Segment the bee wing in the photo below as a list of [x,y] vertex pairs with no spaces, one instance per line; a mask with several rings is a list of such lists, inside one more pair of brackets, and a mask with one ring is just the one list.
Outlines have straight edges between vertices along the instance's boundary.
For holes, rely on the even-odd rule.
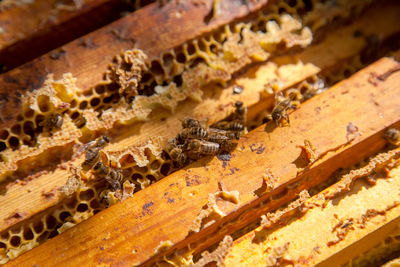
[[208,130],[209,134],[213,134],[226,135],[227,131],[216,128],[209,128]]
[[94,145],[96,141],[97,140],[93,140],[93,141],[87,143],[79,146],[74,154],[74,157],[78,157],[79,156],[84,152],[90,147]]
[[275,105],[276,105],[283,101],[285,98],[282,92],[283,91],[278,91],[277,93],[276,91],[275,98]]
[[200,126],[205,129],[207,129],[210,125],[209,118],[204,118],[200,120],[199,119]]

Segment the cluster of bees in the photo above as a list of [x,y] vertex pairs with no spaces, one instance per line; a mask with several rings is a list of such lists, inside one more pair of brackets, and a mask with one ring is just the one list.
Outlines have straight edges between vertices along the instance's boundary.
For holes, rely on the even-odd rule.
[[237,101],[235,104],[235,111],[226,120],[218,122],[208,127],[204,125],[199,121],[192,118],[185,118],[182,122],[182,131],[174,138],[169,140],[166,149],[168,153],[177,166],[180,167],[192,160],[196,160],[207,155],[215,155],[219,153],[231,151],[235,145],[234,141],[239,139],[245,128],[246,109],[241,101]]
[[[104,179],[108,182],[112,190],[114,191],[122,188],[122,185],[124,178],[120,171],[112,167],[110,162],[107,164],[100,160],[100,153],[101,149],[105,147],[110,141],[108,137],[103,135],[98,138],[97,139],[86,144],[81,147],[78,152],[79,153],[86,151],[85,156],[85,160],[82,166],[85,171],[89,170],[93,168],[95,173],[99,178]],[[60,130],[63,124],[63,116],[58,113],[53,113],[39,123],[39,126],[43,127],[43,130],[51,135],[53,131]]]
[[93,168],[94,173],[100,178],[106,180],[110,186],[113,191],[115,191],[122,188],[122,184],[124,181],[124,177],[120,170],[116,169],[111,166],[111,162],[108,164],[103,162],[100,158],[100,150],[106,146],[110,141],[107,136],[101,136],[95,140],[84,145],[82,149],[86,150],[85,159],[82,166],[84,170],[88,170]]

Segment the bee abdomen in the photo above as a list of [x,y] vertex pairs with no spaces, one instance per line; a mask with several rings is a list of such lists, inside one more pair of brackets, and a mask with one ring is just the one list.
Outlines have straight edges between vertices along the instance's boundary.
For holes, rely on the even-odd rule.
[[108,176],[105,178],[108,183],[109,183],[111,187],[114,191],[120,189],[121,187],[121,183],[117,180],[116,180],[111,177]]
[[211,142],[213,142],[219,144],[226,142],[230,140],[230,138],[224,135],[216,134],[209,134],[207,140]]
[[208,155],[216,154],[218,153],[220,146],[219,144],[213,142],[203,141],[201,144],[201,151],[199,151],[203,154],[210,154]]
[[97,149],[89,149],[86,153],[85,158],[84,165],[90,165],[94,164],[94,162],[98,159],[100,155],[99,153],[99,149],[95,148]]
[[208,134],[206,130],[200,127],[194,127],[190,128],[186,128],[179,134],[179,138],[182,139],[194,138],[198,139],[202,139],[206,138]]
[[239,122],[232,122],[227,125],[227,129],[226,130],[238,131],[242,131],[244,128],[244,126]]
[[215,127],[222,130],[231,131],[242,131],[244,128],[243,124],[237,121],[227,122],[228,121],[223,121],[218,123],[217,123]]

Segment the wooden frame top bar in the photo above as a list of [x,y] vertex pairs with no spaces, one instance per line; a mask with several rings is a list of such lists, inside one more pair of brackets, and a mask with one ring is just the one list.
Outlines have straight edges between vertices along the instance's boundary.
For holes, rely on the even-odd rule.
[[[189,40],[216,29],[223,25],[247,16],[271,1],[261,0],[253,4],[244,4],[240,1],[234,1],[226,0],[220,1],[219,15],[206,23],[203,18],[210,12],[212,0],[208,0],[203,4],[195,4],[191,1],[186,1],[178,4],[174,1],[170,1],[161,8],[158,3],[151,4],[98,30],[71,42],[53,51],[61,53],[59,59],[52,58],[50,52],[22,66],[0,75],[0,96],[4,101],[0,103],[0,114],[12,114],[14,109],[19,109],[21,104],[20,97],[24,92],[40,88],[49,73],[53,73],[58,80],[63,73],[70,73],[77,78],[77,86],[84,91],[94,86],[103,80],[103,75],[116,54],[124,50],[136,47],[147,53],[150,59],[159,56],[160,52],[165,51],[180,45]],[[5,117],[0,117],[0,127],[10,127],[16,120],[15,116]]]
[[121,17],[121,12],[133,9],[132,4],[118,0],[92,0],[70,1],[46,0],[38,0],[34,1],[14,1],[8,4],[4,1],[0,5],[0,64],[4,65],[5,71],[8,71],[76,38],[88,33],[113,21]]
[[[347,167],[380,150],[385,144],[382,132],[388,127],[400,124],[399,118],[400,108],[398,104],[400,72],[395,72],[385,79],[376,78],[399,66],[399,62],[389,58],[383,58],[322,94],[306,102],[296,111],[290,114],[290,127],[277,127],[272,123],[259,127],[241,139],[236,149],[231,155],[230,161],[222,161],[217,158],[205,158],[137,193],[134,197],[103,211],[82,223],[8,263],[9,266],[56,265],[64,264],[75,265],[124,265],[138,263],[151,264],[164,254],[191,244],[198,244],[192,248],[199,251],[219,241],[225,234],[229,234],[256,219],[266,210],[278,207],[296,196],[298,192],[326,180],[339,167]],[[202,230],[187,237],[189,228],[207,201],[208,194],[218,192],[218,182],[223,182],[228,191],[237,190],[240,194],[240,205],[227,205],[223,207],[227,216]],[[306,139],[310,141],[320,159],[311,165],[307,165],[301,155],[301,147]],[[169,240],[174,245],[163,253],[149,260],[160,243]],[[263,183],[267,171],[277,178],[272,183],[273,191],[268,191]],[[360,134],[349,139],[346,130],[350,122],[357,126]],[[297,185],[285,190],[286,186],[293,183]],[[240,216],[242,220],[235,220]]]

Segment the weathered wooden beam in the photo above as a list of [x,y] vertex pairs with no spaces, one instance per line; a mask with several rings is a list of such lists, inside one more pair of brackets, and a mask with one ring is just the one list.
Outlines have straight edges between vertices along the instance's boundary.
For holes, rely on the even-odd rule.
[[[300,109],[291,114],[290,127],[277,127],[272,123],[259,127],[240,140],[236,150],[232,153],[230,161],[209,158],[203,159],[139,192],[133,197],[106,210],[14,260],[9,265],[25,266],[35,264],[48,264],[53,265],[66,263],[75,265],[82,264],[121,264],[144,263],[151,264],[164,254],[191,245],[195,251],[200,251],[221,239],[225,234],[229,234],[253,221],[266,211],[278,207],[296,196],[299,191],[320,183],[340,167],[347,167],[380,150],[385,144],[382,133],[387,127],[400,124],[398,116],[400,109],[398,104],[400,72],[394,73],[384,80],[376,79],[379,75],[384,74],[400,64],[394,60],[385,57],[319,96],[303,104]],[[218,191],[217,182],[223,182],[228,191],[238,190],[240,197],[240,206],[224,202],[221,208],[227,215],[204,229],[187,237],[189,228],[207,201],[207,195]],[[310,166],[306,165],[307,160],[301,156],[302,146],[305,140],[309,140],[320,158]],[[171,241],[173,246],[163,253],[149,259],[161,241]],[[346,130],[350,122],[358,127],[360,135],[350,139]],[[276,181],[270,181],[272,185],[270,192],[263,184],[267,171],[276,176]]]
[[[380,33],[383,39],[399,30],[397,24],[392,22],[397,19],[397,12],[395,8],[388,7],[382,12],[375,12],[378,10],[371,10],[358,20],[352,24],[331,32],[328,39],[314,45],[302,52],[293,55],[293,58],[306,59],[314,63],[310,64],[297,63],[277,65],[273,62],[267,62],[251,68],[243,75],[234,81],[232,86],[222,89],[217,89],[212,85],[204,89],[204,103],[194,103],[190,101],[186,101],[179,106],[175,113],[167,117],[161,112],[155,112],[151,121],[135,125],[124,129],[124,133],[120,133],[120,141],[111,145],[111,150],[123,149],[124,147],[137,145],[147,140],[149,136],[161,136],[166,139],[171,138],[176,135],[180,128],[181,119],[190,116],[199,119],[208,119],[210,123],[223,119],[233,110],[233,103],[237,100],[243,101],[245,105],[249,107],[249,120],[253,119],[260,111],[271,107],[274,101],[273,97],[261,98],[260,94],[264,89],[264,84],[268,81],[277,80],[283,84],[282,90],[288,89],[297,83],[336,65],[340,62],[359,54],[365,45],[365,39],[352,37],[354,31],[365,26],[365,34]],[[0,211],[0,232],[8,228],[26,220],[39,213],[58,205],[62,200],[57,190],[59,186],[63,185],[70,174],[67,170],[56,170],[58,171],[42,175],[26,183],[16,183],[9,186],[6,193],[0,196],[0,203],[6,203]],[[334,48],[329,63],[324,58],[324,49],[328,44]],[[238,95],[233,94],[233,88],[236,84],[243,88],[243,92]],[[287,56],[275,58],[274,62],[281,62],[287,60]],[[311,48],[314,52],[312,58],[307,50]],[[43,196],[52,191],[51,198]],[[215,90],[221,90],[221,94],[215,94]],[[372,23],[371,17],[372,18],[380,23]],[[21,216],[13,216],[17,211]],[[293,63],[297,60],[290,59]]]
[[[299,264],[303,266],[341,266],[351,262],[356,265],[363,259],[370,258],[368,263],[372,264],[378,255],[385,256],[390,253],[390,245],[396,247],[397,240],[395,238],[400,218],[400,209],[398,199],[398,192],[400,188],[400,167],[380,173],[378,165],[377,170],[372,174],[376,182],[373,186],[362,179],[355,180],[351,184],[348,192],[337,192],[334,188],[337,183],[342,183],[346,176],[339,177],[336,183],[306,200],[300,205],[293,209],[287,208],[286,212],[280,211],[271,214],[271,224],[258,227],[234,241],[233,245],[226,256],[225,266],[264,266],[268,262],[270,266],[275,261],[288,261],[295,265]],[[335,198],[324,198],[331,192],[336,192]],[[399,148],[397,148],[397,157],[393,157],[393,161],[399,161]],[[386,154],[391,152],[382,152],[377,158]],[[363,166],[356,171],[362,172]],[[373,248],[378,251],[371,251]]]
[[[371,252],[374,248],[381,246],[386,243],[394,242],[398,242],[398,234],[399,228],[398,226],[400,222],[400,216],[393,216],[397,210],[390,210],[389,214],[384,214],[385,218],[384,219],[386,223],[380,227],[376,228],[367,235],[354,237],[350,240],[349,240],[344,248],[323,261],[319,262],[317,266],[331,266],[334,264],[348,263],[350,258],[351,259],[355,258],[354,263],[359,257],[362,258],[363,254],[367,254]],[[385,247],[384,249],[383,247],[381,253],[384,254]],[[374,262],[373,258],[369,261]],[[371,207],[372,211],[375,208]]]
[[[33,59],[68,42],[99,28],[121,17],[121,13],[134,10],[134,3],[128,4],[128,1],[114,0],[89,0],[73,1],[62,3],[55,0],[39,0],[12,6],[4,1],[0,5],[0,64],[3,68],[0,72],[8,71]],[[135,4],[139,6],[139,1]],[[56,57],[55,53],[52,57]]]
[[[311,63],[320,69],[319,73],[323,75],[338,67],[343,69],[347,62],[355,58],[355,56],[362,54],[369,46],[365,37],[370,36],[380,36],[381,40],[385,40],[391,36],[396,36],[399,32],[397,27],[392,27],[396,24],[396,17],[400,15],[400,9],[391,4],[383,7],[370,9],[355,21],[349,25],[342,27],[330,32],[326,36],[321,42],[312,45],[300,53],[289,56],[280,57],[274,60],[279,64],[283,65],[289,62],[294,62],[299,61],[305,63]],[[265,105],[270,105],[275,100],[271,97],[263,98],[248,111],[248,120],[252,120],[260,112],[265,109]],[[353,36],[358,32],[362,32],[363,36]]]
[[240,1],[220,1],[219,15],[206,23],[204,19],[212,9],[212,0],[208,0],[201,4],[196,4],[191,1],[185,1],[181,3],[170,1],[162,7],[157,3],[153,3],[102,28],[52,51],[0,76],[0,94],[1,98],[0,113],[0,128],[8,128],[16,122],[16,116],[5,116],[4,114],[18,113],[21,108],[20,97],[24,93],[41,87],[48,73],[52,73],[58,78],[65,73],[70,73],[77,78],[77,87],[84,91],[94,86],[103,80],[103,75],[115,56],[124,50],[136,47],[142,49],[151,59],[158,56],[160,52],[169,50],[187,41],[235,20],[245,17],[271,1],[263,0],[247,4]]

